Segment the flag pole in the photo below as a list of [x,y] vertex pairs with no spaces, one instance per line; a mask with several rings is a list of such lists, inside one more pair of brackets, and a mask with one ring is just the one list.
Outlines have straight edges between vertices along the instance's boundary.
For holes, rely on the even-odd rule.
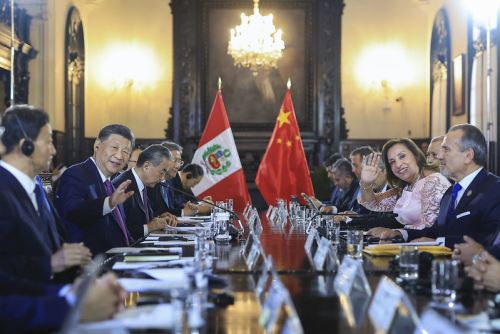
[[292,79],[288,78],[287,85],[288,90],[292,89],[291,88],[291,80]]
[[218,80],[218,90],[221,91],[222,84],[221,77],[219,77]]

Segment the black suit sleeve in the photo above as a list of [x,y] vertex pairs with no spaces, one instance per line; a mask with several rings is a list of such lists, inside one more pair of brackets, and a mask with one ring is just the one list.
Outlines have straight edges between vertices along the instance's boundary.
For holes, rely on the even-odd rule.
[[72,170],[68,169],[61,177],[59,186],[57,190],[56,203],[62,217],[78,225],[83,226],[90,225],[103,216],[103,208],[105,197],[95,198],[89,198],[88,181],[77,175]]

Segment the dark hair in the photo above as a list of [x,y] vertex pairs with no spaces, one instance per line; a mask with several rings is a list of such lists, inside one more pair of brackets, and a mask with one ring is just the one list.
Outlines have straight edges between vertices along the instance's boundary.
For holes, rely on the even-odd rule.
[[360,146],[362,147],[355,148],[350,154],[350,156],[361,155],[361,158],[363,158],[368,155],[375,152],[373,148],[369,146]]
[[191,178],[197,178],[204,175],[204,171],[202,167],[200,165],[193,163],[188,163],[182,168],[182,172],[185,173],[191,173]]
[[41,109],[36,108],[28,105],[15,105],[6,110],[2,118],[1,123],[4,130],[1,139],[2,143],[5,148],[5,154],[11,153],[15,146],[26,136],[33,141],[36,140],[42,127],[49,123],[49,117],[47,113]]
[[448,132],[459,130],[463,133],[460,140],[460,148],[461,152],[462,152],[468,149],[472,149],[474,153],[473,161],[480,166],[486,166],[487,152],[487,147],[485,138],[481,131],[476,127],[470,124],[459,124],[450,128]]
[[332,168],[334,172],[339,171],[343,173],[348,175],[354,179],[357,176],[353,173],[352,168],[352,166],[350,161],[344,158],[341,158],[334,163]]
[[167,148],[171,151],[178,151],[182,154],[183,147],[178,144],[174,142],[170,141],[164,141],[160,144]]
[[104,127],[99,131],[98,138],[101,142],[105,141],[110,136],[114,134],[119,135],[129,140],[131,144],[131,148],[135,146],[135,138],[131,130],[127,127],[123,125],[119,124],[112,124]]
[[165,158],[172,161],[172,155],[169,149],[159,144],[153,144],[148,147],[142,151],[139,155],[136,165],[138,167],[142,167],[146,161],[152,162],[153,166],[158,166],[163,160]]
[[388,150],[392,147],[397,144],[401,144],[405,146],[414,156],[416,160],[417,165],[419,169],[419,173],[423,173],[423,170],[433,170],[433,168],[427,164],[425,156],[421,149],[409,138],[395,138],[387,141],[384,145],[382,149],[382,156],[387,172],[387,178],[389,185],[394,188],[402,188],[408,184],[408,183],[396,177],[391,168],[390,164],[388,160]]
[[336,161],[343,158],[343,156],[339,153],[334,153],[325,159],[323,163],[323,167],[328,168],[326,167],[331,167]]

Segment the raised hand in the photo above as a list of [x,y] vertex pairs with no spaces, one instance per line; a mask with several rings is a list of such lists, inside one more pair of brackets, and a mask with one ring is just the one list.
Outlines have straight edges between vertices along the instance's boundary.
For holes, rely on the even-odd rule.
[[380,169],[378,165],[381,158],[379,154],[372,153],[363,158],[362,165],[362,170],[360,178],[360,182],[365,186],[368,186],[375,182],[380,173]]
[[109,204],[111,208],[113,208],[120,204],[124,202],[134,194],[134,191],[125,192],[127,188],[131,182],[131,180],[127,180],[119,185],[113,193],[109,198]]

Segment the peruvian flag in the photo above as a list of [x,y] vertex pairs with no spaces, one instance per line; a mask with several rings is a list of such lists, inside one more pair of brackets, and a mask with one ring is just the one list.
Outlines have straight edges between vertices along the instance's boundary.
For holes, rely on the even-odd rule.
[[216,94],[214,103],[203,133],[193,158],[192,162],[200,165],[204,167],[205,173],[200,183],[191,189],[196,197],[212,196],[213,201],[223,201],[230,198],[234,199],[234,211],[242,211],[250,199],[243,171],[234,140],[227,116],[220,89],[219,89]]

